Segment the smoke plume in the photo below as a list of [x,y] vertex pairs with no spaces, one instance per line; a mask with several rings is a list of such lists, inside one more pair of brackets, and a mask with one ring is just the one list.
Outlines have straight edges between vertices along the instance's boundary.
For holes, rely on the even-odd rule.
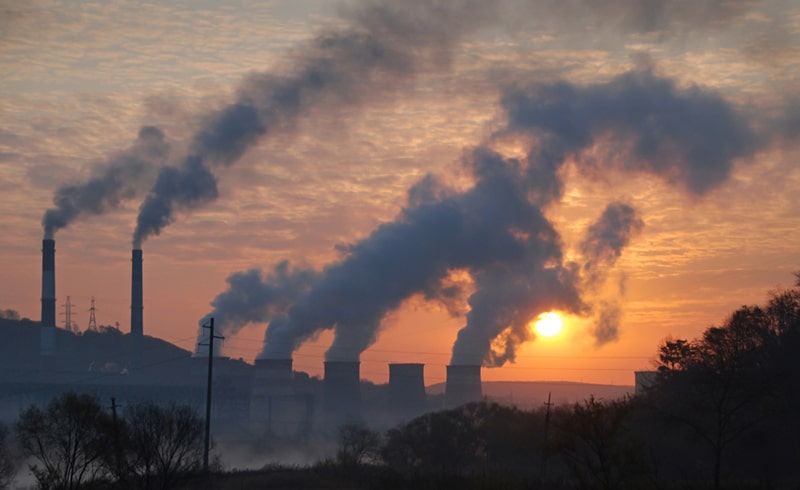
[[581,246],[581,250],[585,261],[583,265],[583,276],[587,287],[594,289],[605,280],[607,270],[612,269],[622,252],[629,243],[632,237],[641,232],[644,225],[643,221],[638,217],[636,210],[627,204],[619,202],[612,202],[606,208],[598,220],[589,227],[587,234]]
[[[429,176],[409,191],[409,203],[395,221],[381,225],[369,236],[345,249],[347,257],[325,269],[320,280],[291,306],[287,316],[272,320],[267,330],[262,357],[283,358],[321,329],[335,328],[335,339],[326,357],[330,360],[354,360],[375,341],[383,317],[408,297],[419,292],[436,299],[438,285],[451,270],[468,270],[474,279],[476,290],[469,298],[470,311],[454,345],[452,363],[497,366],[514,360],[516,348],[531,336],[528,323],[540,313],[553,309],[589,315],[593,308],[582,299],[582,288],[598,281],[643,224],[631,206],[613,202],[590,229],[582,248],[587,260],[583,267],[564,261],[560,236],[542,211],[561,196],[564,186],[560,170],[569,157],[579,165],[604,165],[608,169],[650,173],[694,194],[704,193],[721,184],[730,173],[734,159],[751,155],[759,146],[747,123],[717,94],[695,87],[679,90],[671,80],[659,78],[648,71],[634,71],[601,84],[582,86],[562,83],[509,90],[502,100],[509,119],[506,127],[496,135],[518,134],[530,136],[531,146],[525,159],[506,158],[484,145],[466,153],[464,164],[474,177],[473,187],[461,193],[450,191]],[[612,135],[620,152],[600,163],[583,161],[579,153]],[[599,343],[616,336],[615,316],[609,308],[599,308],[601,321],[594,332]]]
[[[525,89],[515,88],[506,92],[502,103],[510,118],[506,131],[534,134],[544,140],[530,157],[535,160],[532,178],[544,169],[545,176],[551,176],[550,169],[561,166],[567,156],[580,156],[579,152],[593,145],[596,141],[609,136],[620,146],[607,160],[599,163],[602,172],[611,167],[627,172],[643,172],[655,175],[694,194],[701,195],[726,181],[736,159],[751,156],[760,148],[762,141],[749,126],[745,117],[737,112],[718,94],[698,87],[678,88],[673,80],[655,76],[650,70],[638,70],[623,74],[606,83],[587,86],[579,86],[564,82]],[[558,181],[547,186],[553,196],[559,195]]]
[[169,147],[161,130],[151,126],[141,127],[137,140],[128,148],[111,157],[96,171],[94,176],[85,183],[63,185],[56,192],[53,199],[55,207],[47,210],[43,217],[44,239],[53,239],[56,231],[67,226],[77,219],[87,215],[100,215],[110,209],[114,209],[120,206],[122,201],[133,198],[146,188],[156,167],[164,163],[168,155]]
[[207,337],[207,332],[201,327],[214,317],[216,331],[223,336],[233,336],[248,324],[260,322],[265,323],[278,316],[285,315],[290,305],[303,293],[309,290],[319,277],[313,269],[293,267],[288,261],[282,261],[274,267],[273,271],[266,274],[258,268],[232,274],[226,280],[229,288],[218,295],[211,303],[213,310],[199,321],[199,341],[196,354],[203,354],[204,347],[199,346]]
[[[606,281],[609,272],[615,265],[623,250],[634,236],[641,232],[644,224],[635,210],[630,205],[619,202],[612,202],[606,208],[597,221],[588,228],[586,236],[580,247],[584,258],[582,270],[583,288],[587,293],[596,293],[601,285]],[[617,340],[622,311],[619,301],[603,300],[593,306],[595,326],[592,331],[597,346]]]
[[[750,0],[701,0],[690,2],[616,0],[600,3],[588,0],[503,0],[498,2],[414,0],[402,2],[370,0],[342,10],[343,27],[329,29],[307,44],[291,51],[287,65],[247,76],[240,85],[234,102],[225,108],[201,115],[201,126],[191,139],[188,152],[166,167],[167,146],[159,129],[145,126],[134,146],[110,158],[105,167],[86,183],[61,186],[54,197],[55,208],[47,210],[43,219],[45,238],[52,238],[56,231],[83,216],[100,214],[119,207],[123,200],[137,198],[143,187],[151,187],[140,209],[133,241],[134,248],[140,248],[144,239],[157,234],[174,220],[176,211],[191,210],[217,198],[218,192],[214,169],[235,164],[249,148],[270,133],[294,131],[298,118],[316,110],[358,105],[382,97],[423,73],[447,71],[461,39],[485,26],[502,25],[505,31],[517,29],[583,34],[588,27],[619,42],[620,35],[647,35],[649,40],[663,40],[697,30],[722,30],[749,18],[761,2]],[[712,173],[694,180],[698,190],[719,181],[720,175]],[[748,23],[748,29],[764,29],[772,23]],[[648,145],[657,144],[657,140],[643,141],[641,150],[646,154]],[[150,171],[161,166],[160,174],[154,179]]]
[[148,237],[157,234],[175,219],[175,211],[189,210],[215,199],[218,194],[213,168],[234,165],[249,148],[273,131],[292,131],[298,118],[320,108],[353,107],[394,89],[421,72],[446,69],[452,56],[452,50],[464,34],[472,31],[493,17],[491,3],[472,0],[440,3],[422,0],[408,2],[374,2],[348,12],[348,27],[322,34],[292,56],[293,65],[286,74],[259,73],[248,76],[239,88],[236,102],[207,117],[202,127],[193,137],[189,154],[178,166],[164,168],[141,206],[133,239],[136,248]]

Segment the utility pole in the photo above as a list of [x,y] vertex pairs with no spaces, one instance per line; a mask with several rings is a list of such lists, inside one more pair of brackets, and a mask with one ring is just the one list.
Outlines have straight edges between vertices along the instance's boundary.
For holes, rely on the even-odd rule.
[[214,330],[214,318],[211,317],[208,325],[203,325],[203,329],[208,328],[210,331],[207,344],[203,343],[198,345],[208,345],[208,364],[207,387],[206,405],[205,428],[204,458],[203,467],[205,475],[209,473],[209,460],[210,438],[210,425],[211,407],[212,385],[213,348],[215,339],[224,339],[224,336],[216,336]]
[[111,406],[113,421],[114,440],[115,450],[115,458],[117,477],[120,481],[124,480],[124,475],[122,469],[122,454],[119,436],[119,430],[117,412],[117,407],[115,398],[111,396]]
[[540,477],[540,483],[544,485],[544,480],[546,476],[547,465],[549,453],[548,442],[550,420],[551,398],[552,392],[548,392],[548,398],[545,404],[546,408],[545,415],[543,440],[542,449],[542,463]]

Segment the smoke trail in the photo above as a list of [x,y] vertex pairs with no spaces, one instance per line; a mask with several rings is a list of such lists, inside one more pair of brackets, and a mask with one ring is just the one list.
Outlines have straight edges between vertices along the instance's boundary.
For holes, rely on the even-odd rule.
[[[424,292],[435,299],[436,286],[451,269],[469,270],[477,288],[469,299],[471,310],[453,348],[453,364],[481,364],[496,366],[513,360],[517,346],[529,338],[528,321],[551,308],[588,315],[592,308],[581,299],[581,272],[579,266],[564,261],[560,237],[541,210],[560,197],[564,186],[559,171],[567,157],[576,157],[578,165],[587,165],[579,158],[580,151],[594,145],[597,135],[614,134],[624,152],[601,164],[627,171],[651,172],[692,193],[703,193],[720,184],[728,176],[734,159],[751,155],[759,147],[751,130],[720,96],[698,88],[678,89],[672,81],[641,71],[628,73],[602,84],[581,87],[565,83],[509,91],[503,99],[509,122],[503,133],[529,134],[533,143],[526,159],[505,158],[486,147],[478,147],[465,156],[464,163],[474,176],[475,186],[461,193],[449,192],[429,177],[410,190],[408,206],[394,222],[383,224],[368,237],[347,248],[348,257],[326,268],[319,282],[292,305],[287,316],[270,322],[261,357],[287,358],[298,345],[321,329],[335,328],[335,340],[327,355],[329,359],[354,360],[375,340],[383,316],[412,294]],[[613,202],[591,229],[583,248],[588,260],[584,270],[590,282],[599,280],[602,271],[612,266],[622,249],[643,224],[630,206]],[[597,331],[598,339],[614,335],[607,321]]]
[[[454,269],[466,269],[474,272],[513,269],[535,261],[530,267],[551,269],[550,263],[561,258],[559,237],[537,207],[528,203],[519,162],[508,160],[485,148],[479,148],[465,157],[465,164],[474,171],[477,181],[474,187],[463,193],[448,192],[428,176],[409,192],[409,204],[396,221],[382,225],[369,236],[348,248],[349,255],[343,260],[326,268],[320,281],[291,307],[287,317],[273,320],[267,329],[264,350],[259,357],[285,358],[304,341],[322,329],[336,328],[335,339],[326,356],[330,360],[354,360],[375,340],[383,317],[411,295],[421,293],[432,299],[439,299],[441,281]],[[553,301],[568,310],[576,308],[577,293]],[[555,267],[551,276],[561,274],[566,278],[570,275]],[[548,281],[531,279],[531,289]],[[570,290],[569,280],[565,280],[564,291],[554,292],[554,296]]]
[[629,205],[621,202],[611,202],[606,208],[597,221],[590,226],[581,247],[585,262],[583,266],[583,276],[587,287],[594,288],[605,280],[607,271],[613,267],[623,250],[629,243],[632,237],[641,232],[645,224],[638,216],[636,210]]
[[[613,202],[608,205],[597,221],[588,228],[586,236],[580,247],[585,261],[582,268],[583,287],[588,292],[596,292],[604,282],[625,247],[629,245],[631,238],[639,233],[645,225],[631,205],[619,202]],[[593,306],[595,326],[592,331],[597,346],[617,340],[622,311],[619,301],[604,300]]]
[[602,301],[595,307],[595,323],[591,333],[595,339],[595,345],[598,347],[610,342],[618,340],[619,336],[619,326],[622,316],[621,306],[618,302]]
[[207,338],[207,332],[202,328],[213,316],[217,332],[224,336],[233,336],[245,326],[252,323],[265,322],[285,314],[293,301],[299,296],[309,290],[318,278],[319,274],[314,269],[293,267],[288,261],[282,261],[274,267],[273,271],[266,274],[258,268],[232,274],[226,280],[229,288],[218,295],[211,303],[213,310],[199,321],[198,347],[195,354],[202,354],[204,349],[200,344]]
[[[764,143],[748,125],[748,121],[716,93],[696,87],[681,89],[670,79],[656,77],[649,69],[625,73],[605,83],[582,87],[565,82],[526,89],[515,88],[507,91],[502,102],[509,119],[506,131],[535,134],[544,140],[531,156],[536,163],[531,168],[538,172],[543,166],[547,172],[561,165],[567,155],[579,156],[580,151],[589,147],[602,137],[610,134],[623,146],[612,159],[600,164],[628,172],[634,171],[654,174],[697,195],[704,194],[728,179],[735,159],[752,156]],[[560,195],[556,189],[550,191],[553,196]]]
[[248,76],[239,88],[239,94],[235,103],[207,117],[203,127],[192,138],[190,154],[176,167],[165,167],[141,206],[133,239],[136,248],[149,236],[156,235],[173,220],[176,211],[192,209],[217,197],[217,187],[212,168],[233,165],[250,147],[275,130],[292,131],[297,118],[319,107],[355,106],[411,80],[420,71],[447,69],[455,45],[462,36],[490,20],[494,9],[490,2],[467,0],[445,3],[421,0],[409,2],[375,2],[349,12],[349,27],[323,34],[293,56],[294,67],[285,76],[264,73]]
[[[590,164],[580,158],[580,153],[610,134],[617,144],[612,147],[621,152],[599,163],[603,172],[613,167],[626,172],[638,171],[654,174],[694,194],[702,194],[719,185],[729,176],[734,159],[751,156],[759,147],[760,140],[749,127],[746,120],[738,114],[718,95],[695,87],[681,90],[670,80],[656,77],[647,69],[624,74],[606,83],[581,87],[564,82],[522,90],[514,87],[501,100],[508,115],[508,126],[496,136],[513,133],[532,135],[534,143],[527,156],[525,175],[529,201],[542,208],[562,196],[564,186],[559,171],[569,156],[580,166]],[[479,274],[476,281],[478,288],[470,299],[471,310],[453,348],[452,364],[481,364],[495,367],[514,360],[514,349],[531,335],[526,323],[541,313],[555,308],[585,314],[593,308],[571,292],[585,288],[596,289],[630,240],[644,226],[634,209],[622,203],[611,203],[589,231],[582,247],[586,260],[582,281],[570,263],[546,269],[533,260],[486,275]],[[596,325],[593,333],[598,345],[616,339],[620,309],[610,302],[603,302],[595,309]],[[559,264],[560,254],[540,258],[539,264]],[[561,272],[545,281],[538,290],[534,281]],[[538,235],[536,242],[548,243]]]
[[218,194],[213,171],[215,167],[232,165],[254,144],[273,131],[292,131],[298,118],[321,107],[355,106],[393,90],[422,72],[447,70],[458,43],[465,35],[502,18],[501,12],[513,12],[514,21],[529,17],[535,26],[540,18],[551,18],[561,25],[570,26],[576,10],[603,25],[613,18],[623,32],[649,32],[679,23],[686,28],[704,28],[721,19],[728,19],[745,15],[747,5],[729,5],[727,9],[717,8],[718,0],[698,1],[694,7],[678,6],[663,7],[660,2],[643,4],[630,0],[618,0],[598,8],[594,2],[579,1],[580,9],[564,9],[556,3],[545,6],[535,2],[483,2],[476,0],[445,2],[422,0],[391,2],[387,0],[370,2],[346,12],[347,27],[323,33],[303,49],[292,54],[293,65],[288,74],[261,73],[248,76],[241,84],[236,102],[217,112],[208,115],[202,128],[194,135],[189,155],[176,167],[165,168],[141,206],[133,241],[136,249],[149,236],[156,235],[175,219],[178,210],[189,210],[215,199]]
[[42,219],[45,239],[52,239],[56,231],[67,226],[77,219],[87,215],[100,215],[108,210],[118,208],[123,200],[133,198],[147,185],[156,166],[164,164],[170,147],[165,141],[163,132],[156,127],[146,126],[141,128],[137,140],[128,148],[110,157],[103,167],[99,169],[91,179],[84,183],[63,185],[56,192],[53,199],[55,207],[47,210]]
[[[250,75],[241,83],[236,101],[224,109],[206,114],[201,128],[192,139],[189,152],[178,160],[178,165],[164,168],[142,204],[134,238],[134,247],[172,222],[177,211],[192,209],[216,198],[218,194],[212,169],[234,164],[248,149],[266,135],[276,131],[293,131],[297,118],[317,107],[354,106],[378,97],[413,79],[418,73],[447,70],[455,48],[463,37],[486,25],[502,24],[507,31],[510,27],[559,32],[584,33],[588,26],[597,32],[606,32],[617,41],[626,34],[647,34],[650,40],[663,40],[695,30],[723,29],[747,18],[762,2],[750,0],[700,0],[693,2],[614,0],[601,3],[589,0],[506,0],[495,2],[414,0],[402,2],[371,0],[344,11],[345,28],[325,32],[307,45],[291,53],[291,67],[276,74],[276,70]],[[112,158],[104,171],[85,183],[60,187],[54,196],[55,208],[48,210],[43,220],[46,238],[81,216],[99,214],[118,207],[122,200],[136,197],[142,185],[150,185],[152,176],[140,165],[125,160],[142,160],[147,168],[164,163],[167,149],[159,129],[146,127],[135,145]],[[765,29],[773,23],[751,23],[749,29]],[[145,148],[152,137],[154,147],[152,153]]]

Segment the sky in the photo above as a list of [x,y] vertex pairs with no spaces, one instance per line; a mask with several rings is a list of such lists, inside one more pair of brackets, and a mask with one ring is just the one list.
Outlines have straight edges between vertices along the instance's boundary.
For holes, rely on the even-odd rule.
[[[200,322],[213,315],[226,337],[221,350],[234,359],[292,355],[295,369],[321,375],[324,359],[360,359],[362,378],[386,382],[389,362],[425,362],[427,384],[444,381],[446,364],[484,362],[483,380],[561,380],[631,385],[634,370],[650,369],[659,343],[668,337],[693,338],[744,304],[764,303],[771,291],[792,285],[800,256],[800,6],[790,0],[613,1],[412,1],[243,0],[234,2],[0,1],[0,276],[0,307],[38,320],[41,294],[41,241],[45,234],[56,239],[56,295],[59,314],[69,297],[75,324],[85,330],[93,296],[98,323],[130,329],[130,247],[144,249],[144,332],[194,351]],[[564,314],[565,330],[554,338],[536,338],[527,323],[551,308]]]

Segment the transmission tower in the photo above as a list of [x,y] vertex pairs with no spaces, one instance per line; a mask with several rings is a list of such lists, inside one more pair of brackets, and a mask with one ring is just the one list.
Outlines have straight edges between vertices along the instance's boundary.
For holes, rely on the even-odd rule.
[[72,332],[76,332],[78,330],[76,325],[73,324],[71,316],[71,311],[73,306],[76,306],[71,303],[70,296],[67,296],[66,303],[61,305],[66,310],[62,313],[65,317],[65,329]]
[[86,328],[90,331],[96,331],[98,330],[96,322],[95,311],[96,311],[95,304],[95,299],[92,295],[91,301],[91,305],[89,311],[90,315],[89,316],[88,327]]

